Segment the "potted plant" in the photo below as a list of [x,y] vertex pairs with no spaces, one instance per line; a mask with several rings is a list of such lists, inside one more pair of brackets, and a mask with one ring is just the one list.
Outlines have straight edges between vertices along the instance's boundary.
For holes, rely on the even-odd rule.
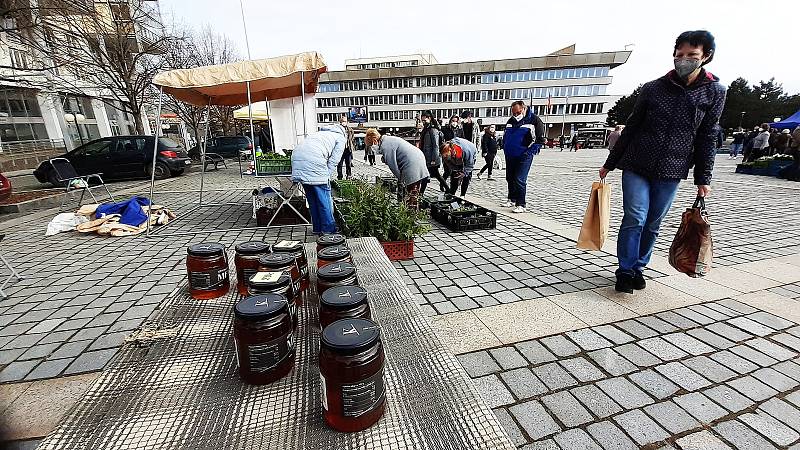
[[426,233],[430,229],[426,221],[427,215],[423,212],[409,208],[404,203],[394,201],[389,193],[382,187],[370,184],[363,180],[355,180],[354,187],[344,196],[344,201],[337,204],[340,220],[340,227],[344,235],[350,238],[371,236],[378,239],[383,246],[386,253],[390,260],[400,260],[413,258],[413,237]]

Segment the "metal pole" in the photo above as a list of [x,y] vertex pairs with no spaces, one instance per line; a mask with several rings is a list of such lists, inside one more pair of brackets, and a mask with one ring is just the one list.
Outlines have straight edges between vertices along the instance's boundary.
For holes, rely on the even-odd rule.
[[248,56],[248,59],[251,59],[251,55],[250,51],[249,40],[248,36],[247,29],[243,4],[242,0],[239,1],[240,5],[240,8],[242,17],[244,34],[245,34],[246,47]]
[[254,137],[254,131],[252,111],[252,105],[250,85],[250,81],[247,81],[246,83],[248,106],[248,115],[250,130],[250,134],[252,146],[252,150],[253,158],[255,169],[256,177],[258,174],[257,168],[256,153],[256,149]]
[[301,71],[301,98],[302,110],[303,116],[304,138],[307,137],[307,120],[305,108],[305,101],[304,94],[305,96],[304,87],[305,89],[304,80],[304,73],[305,72]]
[[203,195],[204,191],[204,179],[206,151],[207,147],[207,142],[209,138],[210,124],[210,112],[211,98],[210,96],[207,103],[206,114],[206,127],[204,131],[203,140],[201,148],[201,182],[199,198],[199,205],[202,206]]
[[[269,99],[265,97],[265,101],[267,110],[267,123],[269,127],[270,136],[272,151],[276,153],[276,148],[274,136],[273,126],[274,122],[272,119],[271,108]],[[296,131],[295,134],[296,136]]]
[[146,235],[149,236],[150,234],[151,227],[150,223],[152,214],[152,209],[154,194],[155,172],[157,150],[158,148],[158,139],[161,127],[160,118],[162,106],[163,87],[159,87],[158,105],[157,109],[156,124],[154,135],[154,142],[153,155],[151,170],[151,181],[149,199],[150,203],[148,207],[148,213]]
[[567,108],[569,104],[569,98],[567,95],[563,111],[562,112],[562,121],[561,134],[559,140],[560,141],[562,140],[561,136],[565,135],[564,134],[565,128],[565,117]]
[[297,138],[298,136],[297,132],[296,117],[296,110],[295,106],[294,97],[291,98],[292,110],[292,115],[293,131],[295,146],[297,146],[298,142]]

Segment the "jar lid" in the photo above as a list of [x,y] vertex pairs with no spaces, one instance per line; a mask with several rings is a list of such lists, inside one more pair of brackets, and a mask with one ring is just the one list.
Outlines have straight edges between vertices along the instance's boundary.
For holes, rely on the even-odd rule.
[[248,281],[248,285],[261,289],[274,289],[286,287],[291,283],[291,277],[285,272],[257,272],[252,275]]
[[345,246],[338,245],[340,246],[334,246],[326,247],[320,250],[318,256],[319,259],[328,260],[337,260],[349,257],[350,255],[350,250]]
[[258,241],[252,241],[239,244],[235,247],[236,254],[247,255],[256,255],[264,253],[268,253],[270,250],[270,246],[264,242]]
[[321,346],[339,353],[355,353],[366,349],[380,342],[380,330],[377,324],[371,320],[363,319],[343,319],[334,322],[326,327],[322,332]]
[[345,237],[340,234],[326,234],[319,237],[317,241],[318,244],[325,247],[337,245],[343,245],[345,242]]
[[187,250],[188,255],[195,256],[205,257],[214,256],[222,256],[225,252],[225,248],[223,244],[217,243],[200,243],[198,244],[193,244],[188,247]]
[[356,271],[355,266],[348,262],[339,262],[326,265],[318,269],[318,277],[330,281],[340,281],[352,276],[355,275]]
[[283,240],[273,245],[273,252],[295,252],[303,250],[303,243],[300,241],[295,241]]
[[260,265],[269,268],[280,268],[288,266],[294,264],[295,260],[294,256],[286,253],[271,253],[273,254],[264,255],[258,259]]
[[345,309],[360,305],[367,302],[367,294],[366,290],[359,286],[338,286],[327,289],[321,297],[320,302],[326,306],[335,309]]
[[234,305],[234,314],[236,318],[252,321],[264,320],[278,315],[282,313],[289,314],[289,306],[287,298],[280,294],[269,293],[247,297]]

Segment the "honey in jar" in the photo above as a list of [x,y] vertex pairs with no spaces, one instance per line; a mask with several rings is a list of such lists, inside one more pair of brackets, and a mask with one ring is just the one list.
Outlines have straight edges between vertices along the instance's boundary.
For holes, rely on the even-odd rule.
[[247,282],[251,276],[257,272],[259,267],[259,258],[264,255],[270,253],[270,246],[264,242],[256,241],[241,243],[235,247],[235,263],[237,279],[237,289],[240,295],[247,295]]
[[285,296],[277,294],[265,294],[248,297],[238,302],[234,307],[234,324],[233,329],[237,364],[240,376],[243,381],[250,384],[269,384],[287,375],[293,369],[295,358],[295,350],[294,329],[289,311],[289,304]]
[[187,249],[187,257],[186,262],[188,277],[189,294],[196,299],[213,299],[226,294],[230,287],[228,261],[224,245],[217,243],[200,243],[191,245]]
[[367,293],[365,289],[359,286],[354,286],[349,285],[333,287],[328,289],[320,296],[319,314],[320,328],[323,329],[337,320],[357,318],[370,319],[371,315],[369,304],[367,298]]
[[301,276],[301,284],[300,289],[302,293],[308,288],[310,277],[309,278],[308,262],[303,243],[299,241],[295,241],[283,240],[273,245],[273,252],[278,253],[288,253],[295,257],[296,263]]

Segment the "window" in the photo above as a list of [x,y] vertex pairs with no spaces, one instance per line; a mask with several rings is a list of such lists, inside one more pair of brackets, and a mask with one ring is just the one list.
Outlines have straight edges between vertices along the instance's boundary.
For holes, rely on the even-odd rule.
[[129,138],[124,139],[117,139],[116,152],[129,154],[134,153],[139,153],[144,151],[146,144],[146,140],[142,138],[137,139]]
[[105,139],[100,141],[99,141],[88,144],[81,148],[81,150],[77,153],[87,156],[101,156],[109,154],[110,150],[110,139]]

